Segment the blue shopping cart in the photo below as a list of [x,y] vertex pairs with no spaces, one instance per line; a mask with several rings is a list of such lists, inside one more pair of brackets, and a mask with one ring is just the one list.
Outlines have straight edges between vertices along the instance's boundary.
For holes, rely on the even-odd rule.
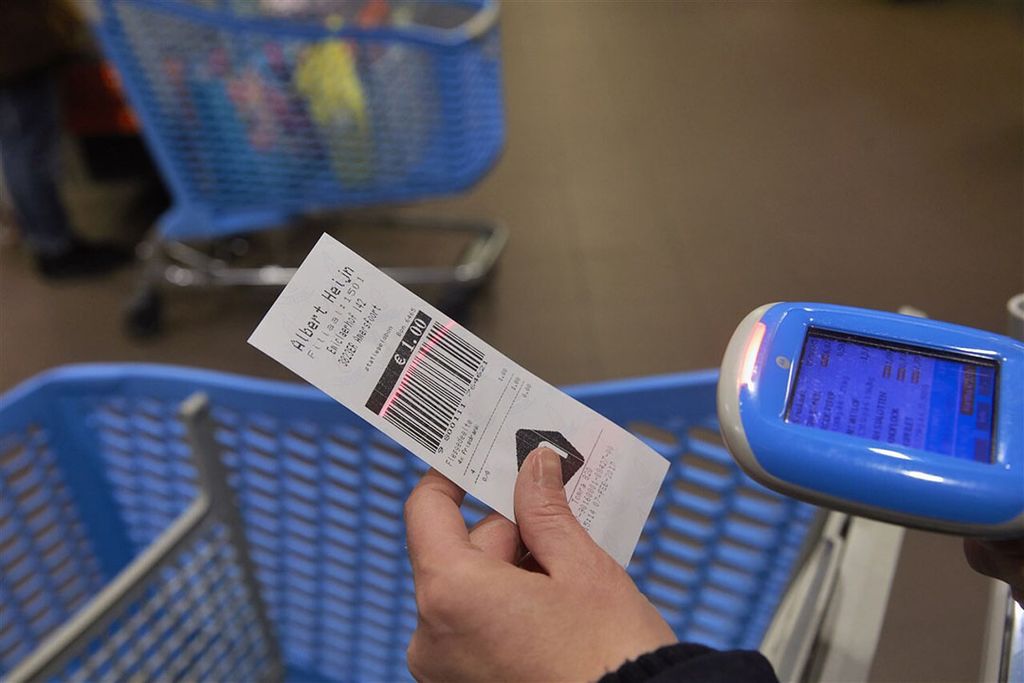
[[[313,388],[189,369],[150,365],[99,365],[62,368],[32,379],[0,398],[0,652],[0,677],[73,680],[276,678],[298,681],[389,680],[408,678],[404,652],[417,617],[404,543],[402,503],[426,466],[352,413]],[[578,386],[569,393],[645,439],[673,463],[628,571],[681,638],[723,648],[759,646],[816,530],[817,509],[766,490],[742,474],[717,439],[714,371]],[[464,512],[471,523],[487,512],[479,502],[468,500]]]
[[[294,269],[262,265],[231,266],[229,248],[216,251],[200,247],[209,240],[290,224],[297,218],[353,207],[378,206],[455,193],[476,183],[495,163],[504,141],[497,1],[490,0],[99,0],[94,27],[120,79],[174,202],[139,251],[145,263],[143,285],[128,315],[129,330],[142,334],[158,330],[160,314],[159,286],[284,285]],[[456,267],[396,267],[389,273],[406,284],[442,284],[463,295],[484,281],[504,245],[506,232],[497,224],[469,221],[415,222],[393,218],[374,221],[389,227],[435,228],[464,233],[470,238]]]

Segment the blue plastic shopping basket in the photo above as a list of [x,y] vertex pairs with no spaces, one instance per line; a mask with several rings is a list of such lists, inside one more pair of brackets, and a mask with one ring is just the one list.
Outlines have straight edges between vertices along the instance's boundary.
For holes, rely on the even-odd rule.
[[[0,676],[60,639],[62,622],[89,613],[105,584],[124,584],[126,571],[192,514],[197,498],[197,472],[178,412],[181,402],[198,390],[208,395],[215,440],[240,517],[244,545],[230,544],[230,524],[212,522],[178,538],[173,561],[150,572],[128,606],[93,630],[89,641],[52,672],[56,679],[179,677],[255,676],[278,656],[289,681],[395,680],[407,677],[404,652],[417,618],[404,542],[402,503],[425,466],[352,413],[312,388],[189,369],[149,365],[99,365],[62,368],[40,376],[0,397]],[[797,565],[816,509],[761,488],[740,471],[718,441],[715,408],[716,372],[702,372],[575,387],[569,393],[645,439],[673,463],[628,570],[682,639],[723,647],[757,647]],[[478,502],[467,501],[466,516],[472,522],[486,511]]]

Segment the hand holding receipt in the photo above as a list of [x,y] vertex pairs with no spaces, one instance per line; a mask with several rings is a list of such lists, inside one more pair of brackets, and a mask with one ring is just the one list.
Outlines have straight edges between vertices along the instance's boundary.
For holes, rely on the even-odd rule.
[[595,541],[621,565],[627,565],[668,467],[668,462],[629,433],[515,364],[439,311],[428,305],[331,237],[323,235],[248,341],[380,429],[444,476],[509,519],[515,520],[513,494],[516,476],[529,448],[546,445],[563,459],[563,478],[570,509]]
[[[514,496],[518,527],[495,512],[468,531],[458,509],[464,492],[434,471],[428,472],[410,496],[405,508],[410,556],[416,589],[419,620],[407,652],[410,671],[419,681],[504,680],[541,681],[593,680],[648,652],[675,642],[675,635],[650,602],[637,589],[627,573],[587,535],[567,507],[559,454],[545,447],[528,453],[516,482]],[[517,567],[521,545],[531,549],[533,570]]]

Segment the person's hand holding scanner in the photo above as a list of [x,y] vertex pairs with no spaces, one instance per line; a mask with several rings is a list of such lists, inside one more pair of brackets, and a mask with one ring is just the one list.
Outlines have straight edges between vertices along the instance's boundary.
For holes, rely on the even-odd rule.
[[[411,494],[405,506],[409,550],[414,576],[419,622],[408,649],[409,671],[420,681],[489,680],[562,681],[594,680],[645,653],[677,641],[674,633],[621,567],[592,540],[570,511],[563,487],[559,455],[543,447],[529,454],[516,481],[514,503],[518,527],[495,512],[468,531],[459,509],[465,492],[434,470],[427,473]],[[521,553],[520,541],[530,551],[532,571],[516,565]]]
[[1013,599],[1024,608],[1024,539],[1017,539],[993,541],[985,541],[966,539],[964,545],[965,555],[970,566],[979,573],[1005,582],[1010,586]]

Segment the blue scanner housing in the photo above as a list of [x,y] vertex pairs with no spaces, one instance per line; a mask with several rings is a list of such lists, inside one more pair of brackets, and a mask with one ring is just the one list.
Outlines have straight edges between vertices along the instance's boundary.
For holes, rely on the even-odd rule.
[[808,501],[904,525],[975,536],[1024,536],[1024,344],[1004,336],[936,321],[877,311],[815,303],[777,303],[758,308],[740,324],[725,355],[718,392],[718,410],[724,438],[732,454],[749,474],[767,486]]

